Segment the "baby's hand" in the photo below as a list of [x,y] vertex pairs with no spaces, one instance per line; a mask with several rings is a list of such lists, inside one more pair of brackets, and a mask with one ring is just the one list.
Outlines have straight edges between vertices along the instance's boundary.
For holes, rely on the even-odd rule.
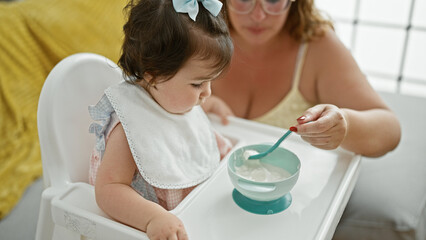
[[225,137],[215,130],[214,131],[218,147],[220,154],[220,159],[222,160],[231,150],[233,146],[233,145],[229,139]]
[[172,214],[168,212],[163,213],[159,214],[150,220],[147,225],[147,230],[146,232],[150,240],[167,240],[171,239],[176,240],[188,240],[187,234],[183,224],[179,218]]
[[320,104],[308,109],[303,116],[298,119],[297,118],[298,124],[290,129],[299,134],[302,138],[304,140],[316,147],[329,150],[339,147],[345,138],[348,130],[348,125],[343,111],[339,108],[330,104]]

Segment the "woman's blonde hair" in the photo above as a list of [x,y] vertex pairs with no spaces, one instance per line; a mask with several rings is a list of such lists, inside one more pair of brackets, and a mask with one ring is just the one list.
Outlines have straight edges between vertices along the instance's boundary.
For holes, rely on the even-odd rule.
[[324,18],[314,4],[314,0],[297,0],[292,3],[290,7],[288,16],[284,28],[286,28],[291,36],[298,41],[310,41],[317,37],[321,37],[327,29],[334,29],[333,25],[331,21]]

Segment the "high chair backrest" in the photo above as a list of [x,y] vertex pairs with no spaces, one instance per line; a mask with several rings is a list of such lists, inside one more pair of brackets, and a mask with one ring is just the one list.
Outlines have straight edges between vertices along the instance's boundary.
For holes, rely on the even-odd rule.
[[95,143],[94,136],[88,131],[91,120],[88,111],[88,106],[96,104],[107,87],[122,80],[122,73],[117,65],[105,57],[90,53],[78,53],[65,58],[55,66],[48,76],[43,86],[39,101],[37,118],[42,160],[44,181],[45,187],[64,185],[68,182],[88,182],[89,160],[91,152]]

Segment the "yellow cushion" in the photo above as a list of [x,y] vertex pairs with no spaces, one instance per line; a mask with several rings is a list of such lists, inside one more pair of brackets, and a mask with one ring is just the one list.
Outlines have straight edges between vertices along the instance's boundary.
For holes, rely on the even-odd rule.
[[50,71],[61,59],[78,52],[91,52],[103,55],[116,62],[119,56],[122,38],[122,28],[124,21],[123,8],[127,1],[121,0],[108,0],[98,1],[76,0],[67,1],[61,0],[26,0],[15,2],[0,2],[0,133],[0,219],[7,215],[20,198],[27,186],[42,174],[42,169],[36,122],[38,98],[44,81]]

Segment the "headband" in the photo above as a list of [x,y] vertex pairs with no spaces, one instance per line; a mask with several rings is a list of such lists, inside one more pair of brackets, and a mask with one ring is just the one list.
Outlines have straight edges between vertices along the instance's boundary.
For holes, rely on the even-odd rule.
[[201,2],[206,9],[214,16],[216,17],[219,13],[221,9],[222,5],[222,3],[218,0],[172,0],[174,9],[179,13],[188,13],[189,17],[194,21],[196,20],[196,17],[199,11],[198,1],[199,2]]

